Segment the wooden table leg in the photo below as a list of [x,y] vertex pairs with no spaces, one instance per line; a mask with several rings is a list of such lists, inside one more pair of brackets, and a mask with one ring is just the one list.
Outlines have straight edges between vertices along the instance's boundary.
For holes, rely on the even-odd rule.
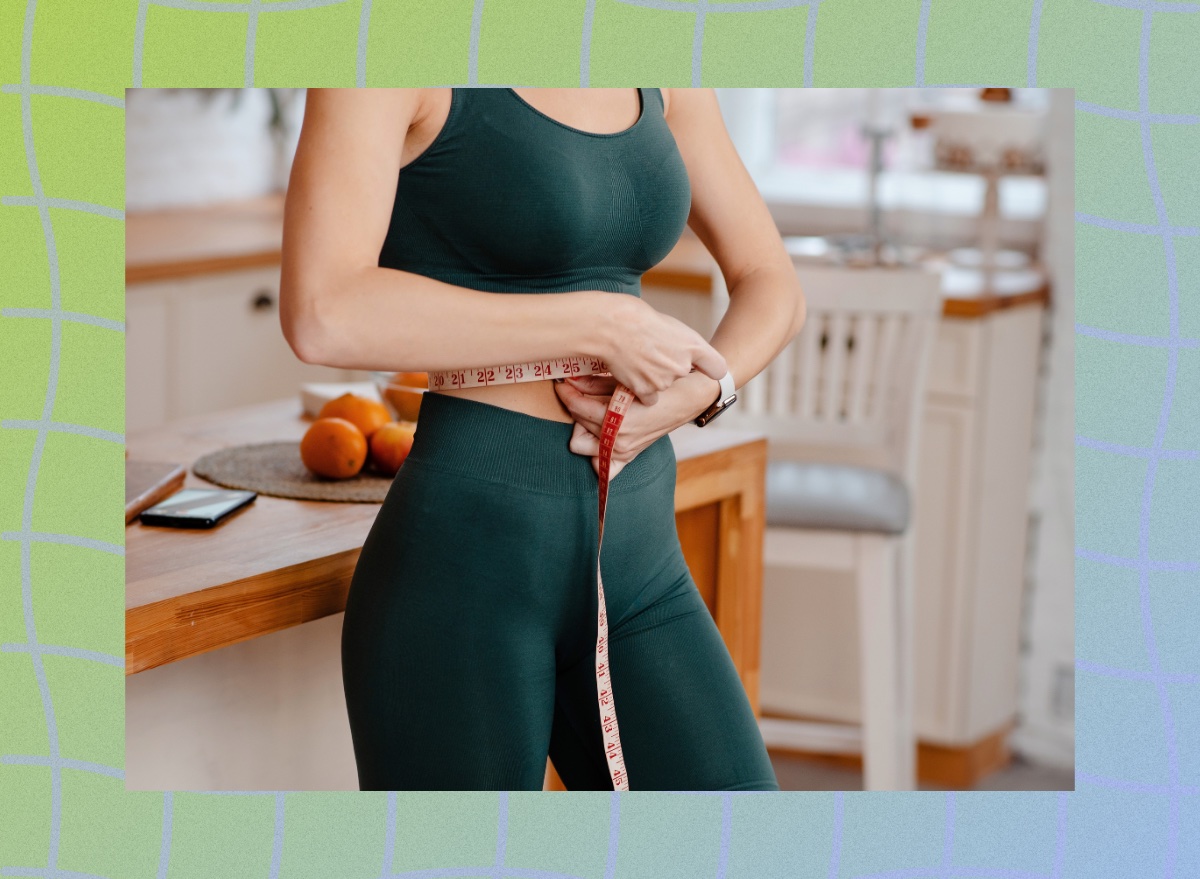
[[567,790],[555,770],[551,761],[547,759],[545,780],[543,790],[546,791],[563,791]]
[[759,686],[765,495],[766,442],[742,449],[742,455],[728,459],[707,481],[692,479],[686,491],[677,492],[677,524],[681,546],[696,584],[722,634],[756,715],[759,711]]

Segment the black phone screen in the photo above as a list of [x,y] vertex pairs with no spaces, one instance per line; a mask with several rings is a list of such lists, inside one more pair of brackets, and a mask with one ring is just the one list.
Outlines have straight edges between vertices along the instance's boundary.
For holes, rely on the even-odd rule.
[[212,527],[224,517],[252,501],[257,496],[256,492],[243,490],[184,488],[163,501],[143,511],[140,516],[141,522],[148,525],[162,525],[178,527]]

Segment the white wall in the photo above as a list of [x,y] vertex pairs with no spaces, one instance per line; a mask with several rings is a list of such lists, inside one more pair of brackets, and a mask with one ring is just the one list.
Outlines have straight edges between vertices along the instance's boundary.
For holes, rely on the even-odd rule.
[[283,128],[274,134],[269,126],[272,110],[268,89],[130,89],[126,101],[126,211],[133,211],[188,206],[263,195],[278,189],[285,183],[299,132],[305,97],[304,89],[275,89],[283,106]]
[[1070,767],[1074,763],[1074,206],[1074,91],[1057,89],[1051,93],[1048,163],[1049,191],[1044,258],[1051,271],[1052,301],[1048,317],[1040,389],[1040,411],[1036,421],[1031,548],[1026,594],[1027,608],[1023,639],[1020,724],[1011,744],[1030,757]]

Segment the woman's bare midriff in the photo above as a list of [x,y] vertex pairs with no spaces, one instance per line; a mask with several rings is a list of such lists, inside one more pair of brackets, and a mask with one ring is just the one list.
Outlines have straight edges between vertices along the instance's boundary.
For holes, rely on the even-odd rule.
[[560,400],[554,388],[554,380],[542,380],[515,384],[436,391],[452,396],[461,397],[520,412],[536,417],[566,423],[573,423],[574,419]]

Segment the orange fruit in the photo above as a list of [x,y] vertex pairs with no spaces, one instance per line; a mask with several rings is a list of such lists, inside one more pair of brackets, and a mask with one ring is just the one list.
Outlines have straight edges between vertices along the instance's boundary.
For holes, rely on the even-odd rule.
[[365,438],[369,438],[371,434],[391,418],[384,404],[376,400],[348,392],[325,403],[318,414],[318,418],[339,418],[349,421],[359,429]]
[[398,471],[411,450],[415,433],[415,425],[391,421],[379,428],[370,439],[370,456],[373,466],[381,473],[388,476],[394,476]]
[[397,419],[401,421],[417,422],[419,410],[425,391],[403,387],[387,387],[384,392],[385,397],[395,411]]
[[400,385],[408,387],[428,388],[428,372],[395,372],[392,378],[392,384]]
[[343,418],[329,417],[316,419],[307,430],[299,445],[301,458],[305,466],[316,475],[329,478],[342,479],[355,476],[361,471],[368,454],[368,440],[355,424]]

